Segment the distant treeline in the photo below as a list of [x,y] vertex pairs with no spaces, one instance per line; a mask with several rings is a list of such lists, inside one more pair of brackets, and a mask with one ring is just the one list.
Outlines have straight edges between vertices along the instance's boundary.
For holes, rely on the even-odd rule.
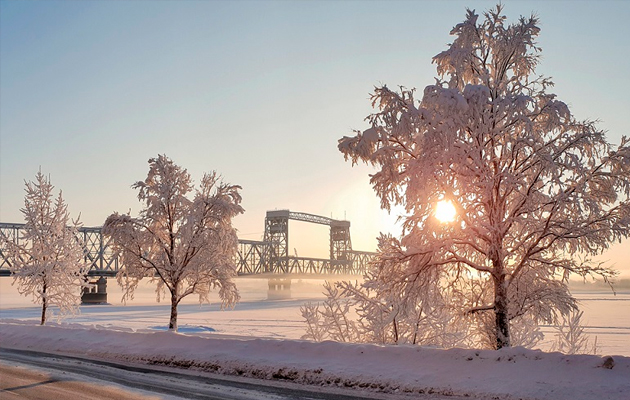
[[[590,281],[576,281],[572,280],[569,284],[571,290],[587,290],[594,289],[592,290],[606,289],[610,290],[610,286],[602,280]],[[612,281],[613,286],[616,290],[623,289],[630,289],[630,278],[625,278],[623,279],[616,279]]]

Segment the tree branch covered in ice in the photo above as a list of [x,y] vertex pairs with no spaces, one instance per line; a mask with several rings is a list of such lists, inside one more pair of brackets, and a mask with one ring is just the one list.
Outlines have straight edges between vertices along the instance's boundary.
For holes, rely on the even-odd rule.
[[122,267],[116,278],[124,290],[123,300],[133,297],[133,293],[141,279],[146,278],[157,284],[156,292],[158,300],[168,291],[171,302],[170,330],[177,330],[177,306],[184,297],[193,294],[199,295],[199,302],[208,302],[210,290],[218,288],[223,307],[233,306],[240,298],[232,278],[236,276],[234,258],[238,243],[236,232],[232,225],[232,219],[243,211],[239,192],[240,186],[223,183],[215,171],[204,175],[191,200],[188,196],[193,190],[193,184],[189,173],[164,155],[149,160],[149,172],[146,180],[135,183],[132,187],[138,190],[138,198],[145,206],[136,219],[128,214],[111,214],[106,221],[102,232],[113,240],[113,248],[120,252]]
[[[454,42],[433,58],[439,78],[416,98],[416,91],[402,87],[398,91],[382,86],[375,89],[371,102],[377,111],[366,118],[370,128],[339,140],[339,149],[351,163],[366,162],[379,168],[370,180],[385,210],[397,204],[405,207],[404,229],[397,253],[382,252],[379,259],[383,268],[399,262],[400,268],[392,278],[403,293],[478,274],[483,281],[476,302],[463,304],[475,315],[489,314],[494,348],[511,346],[510,322],[522,317],[549,323],[577,308],[566,286],[568,275],[599,276],[608,281],[616,272],[593,261],[589,257],[602,253],[612,243],[630,236],[630,140],[625,136],[617,146],[608,143],[604,132],[592,121],[575,119],[567,105],[547,90],[553,86],[551,79],[535,74],[541,50],[535,42],[539,32],[537,16],[522,17],[515,23],[507,25],[501,4],[480,16],[469,9],[465,21],[453,27]],[[456,220],[443,224],[434,217],[435,206],[440,200],[449,200],[457,210]]]
[[78,238],[77,230],[80,226],[78,217],[76,221],[71,220],[61,190],[55,199],[54,187],[49,180],[39,171],[34,182],[25,182],[25,194],[24,207],[21,211],[25,219],[25,225],[19,241],[0,235],[0,239],[9,262],[9,267],[20,294],[33,297],[35,302],[42,305],[40,324],[45,325],[51,307],[59,307],[58,317],[75,314],[81,301],[81,288],[87,287],[86,278],[89,266],[84,259],[84,249]]

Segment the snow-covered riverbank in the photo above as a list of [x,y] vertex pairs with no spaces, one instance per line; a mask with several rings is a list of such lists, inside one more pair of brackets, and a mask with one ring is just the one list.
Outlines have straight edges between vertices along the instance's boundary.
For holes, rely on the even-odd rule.
[[[601,354],[613,355],[616,366],[611,370],[602,368],[603,358],[595,356],[568,356],[518,348],[499,351],[443,350],[401,346],[380,346],[331,343],[312,343],[298,340],[304,333],[305,326],[298,309],[304,302],[323,300],[318,281],[294,281],[291,300],[268,300],[266,280],[238,279],[243,300],[232,310],[220,311],[217,303],[200,306],[192,297],[179,307],[180,334],[164,332],[168,320],[169,302],[155,303],[154,287],[146,284],[126,306],[120,303],[121,294],[114,280],[109,280],[109,305],[81,306],[81,313],[58,324],[52,321],[44,327],[38,326],[40,308],[18,294],[9,278],[0,279],[0,346],[45,351],[60,352],[94,358],[186,366],[228,373],[329,385],[346,385],[399,391],[471,394],[484,398],[489,394],[509,398],[554,399],[623,399],[630,391],[630,296],[625,292],[613,297],[610,293],[577,293],[582,300],[588,334],[597,335]],[[548,340],[554,334],[550,329],[545,329]]]
[[630,357],[615,356],[613,369],[603,367],[606,359],[598,356],[582,355],[569,356],[519,348],[504,349],[500,351],[451,349],[445,350],[423,348],[416,346],[385,346],[329,342],[317,343],[296,340],[231,337],[210,333],[190,335],[160,331],[117,329],[79,324],[51,324],[47,326],[37,326],[35,321],[19,321],[3,320],[0,324],[0,347],[63,353],[90,358],[172,366],[261,378],[287,380],[308,384],[353,387],[358,389],[418,393],[435,393],[472,396],[479,398],[522,399],[591,400],[620,399],[630,393]]

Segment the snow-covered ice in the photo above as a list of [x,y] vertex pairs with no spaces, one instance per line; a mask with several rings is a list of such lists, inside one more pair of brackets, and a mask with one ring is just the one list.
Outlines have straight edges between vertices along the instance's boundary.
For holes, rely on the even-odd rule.
[[[294,282],[292,300],[266,300],[266,280],[242,279],[237,280],[243,299],[234,310],[220,311],[217,303],[199,306],[192,297],[180,306],[180,333],[165,332],[169,314],[169,302],[157,304],[151,287],[147,286],[127,305],[119,304],[120,292],[112,279],[108,287],[110,305],[81,306],[81,314],[58,323],[52,321],[44,327],[37,326],[40,309],[16,293],[7,277],[0,281],[0,347],[67,353],[84,357],[188,367],[217,372],[306,383],[414,393],[427,392],[467,395],[483,398],[494,396],[503,399],[630,399],[630,294],[606,295],[587,293],[577,295],[584,300],[585,320],[593,329],[586,329],[588,333],[597,333],[601,351],[614,356],[614,369],[601,368],[605,359],[599,356],[581,355],[570,356],[520,348],[504,349],[500,351],[455,349],[445,350],[405,346],[385,346],[328,342],[316,343],[299,340],[305,328],[298,309],[303,302],[321,299],[321,287],[305,282]],[[613,347],[604,347],[609,338],[619,339]]]

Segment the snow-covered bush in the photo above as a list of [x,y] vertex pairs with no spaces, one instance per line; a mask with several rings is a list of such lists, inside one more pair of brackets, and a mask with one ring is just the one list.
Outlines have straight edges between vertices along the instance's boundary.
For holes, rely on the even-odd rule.
[[[396,277],[400,275],[401,265],[397,263],[373,264],[363,278],[362,282],[341,281],[334,284],[326,283],[324,287],[327,300],[320,304],[308,304],[302,307],[302,314],[307,324],[307,332],[303,339],[348,341],[387,344],[417,344],[441,347],[451,347],[462,343],[466,335],[466,327],[462,324],[463,316],[453,312],[449,293],[438,290],[436,285],[421,285],[409,287],[410,291],[404,291]],[[380,243],[381,253],[397,240],[389,236],[381,236]],[[436,277],[416,275],[415,279],[432,279]]]
[[571,312],[568,316],[563,316],[556,328],[557,332],[555,336],[555,340],[550,350],[557,351],[567,354],[598,354],[597,343],[597,337],[591,342],[589,335],[585,334],[581,319],[583,315],[583,311]]
[[356,323],[353,319],[350,312],[352,304],[348,301],[349,299],[343,297],[339,288],[327,282],[324,285],[325,292],[327,299],[321,304],[308,303],[301,307],[301,312],[307,323],[307,332],[302,339],[309,339],[317,341],[330,340],[342,342],[357,342],[361,340],[361,335]]

